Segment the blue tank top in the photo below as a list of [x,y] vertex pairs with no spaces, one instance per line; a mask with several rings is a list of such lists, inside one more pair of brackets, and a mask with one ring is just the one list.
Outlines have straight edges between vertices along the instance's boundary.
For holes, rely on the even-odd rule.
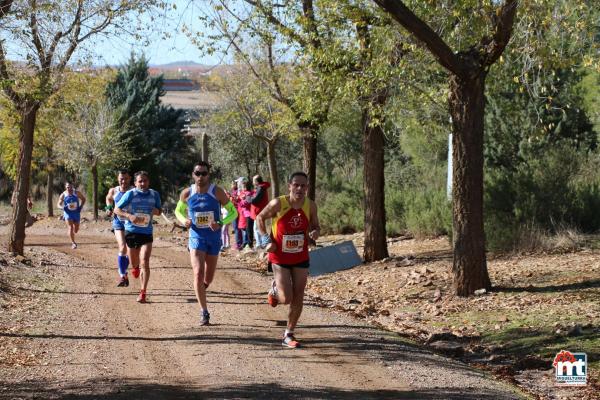
[[206,193],[196,193],[196,185],[190,186],[190,194],[187,201],[188,211],[188,216],[192,221],[190,232],[190,238],[207,238],[220,237],[220,229],[214,231],[209,227],[212,221],[216,222],[221,220],[221,205],[215,195],[215,185],[212,183]]
[[80,214],[80,208],[79,210],[80,204],[79,199],[75,191],[71,194],[65,191],[65,195],[63,199],[63,208],[65,217],[78,217]]
[[[134,188],[132,187],[123,192],[121,192],[121,190],[120,186],[118,186],[114,188],[113,200],[115,205],[116,205],[125,193],[130,190]],[[113,216],[113,227],[117,227],[123,229],[126,218],[117,216],[115,213]]]

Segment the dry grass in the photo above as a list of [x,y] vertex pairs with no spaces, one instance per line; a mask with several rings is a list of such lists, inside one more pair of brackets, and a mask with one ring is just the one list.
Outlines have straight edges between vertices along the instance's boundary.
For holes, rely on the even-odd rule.
[[575,228],[569,228],[565,227],[560,229],[555,233],[551,233],[545,230],[537,229],[526,229],[519,238],[519,242],[513,251],[516,253],[549,252],[554,252],[559,253],[577,251],[584,249],[588,244],[588,240],[587,236],[583,234]]

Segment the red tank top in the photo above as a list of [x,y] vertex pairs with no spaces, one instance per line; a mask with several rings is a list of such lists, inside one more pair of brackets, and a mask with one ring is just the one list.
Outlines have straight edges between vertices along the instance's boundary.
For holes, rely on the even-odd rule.
[[308,235],[310,212],[310,201],[306,197],[301,209],[292,209],[285,195],[279,197],[281,209],[272,220],[272,233],[274,241],[277,245],[277,251],[273,253],[269,253],[269,261],[275,264],[298,264],[309,260],[308,247]]

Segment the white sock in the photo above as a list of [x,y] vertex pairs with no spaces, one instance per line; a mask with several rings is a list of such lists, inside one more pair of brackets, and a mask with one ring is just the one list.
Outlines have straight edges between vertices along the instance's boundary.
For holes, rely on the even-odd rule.
[[294,331],[292,330],[286,329],[284,335],[286,338],[289,335],[293,335],[294,333]]

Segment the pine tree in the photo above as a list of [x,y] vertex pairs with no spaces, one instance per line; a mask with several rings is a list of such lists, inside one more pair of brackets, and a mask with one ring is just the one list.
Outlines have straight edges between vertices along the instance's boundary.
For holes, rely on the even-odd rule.
[[191,169],[193,142],[182,133],[183,123],[182,110],[176,110],[171,107],[161,104],[160,98],[164,95],[162,75],[155,77],[150,76],[148,68],[148,61],[143,55],[138,58],[132,54],[127,64],[119,69],[115,78],[107,87],[106,95],[109,103],[117,112],[117,125],[133,136],[132,145],[132,171],[146,170],[150,175],[152,188],[161,191],[172,191],[178,181],[185,179]]

